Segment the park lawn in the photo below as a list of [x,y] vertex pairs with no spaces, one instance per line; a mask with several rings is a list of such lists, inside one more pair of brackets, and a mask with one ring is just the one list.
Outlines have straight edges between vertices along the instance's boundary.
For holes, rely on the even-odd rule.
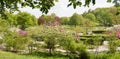
[[42,54],[36,55],[32,55],[34,54],[30,55],[31,54],[27,55],[21,55],[14,53],[2,51],[0,49],[0,59],[69,59],[67,57],[63,56],[57,56],[59,55],[55,56],[48,56],[44,54],[43,56]]

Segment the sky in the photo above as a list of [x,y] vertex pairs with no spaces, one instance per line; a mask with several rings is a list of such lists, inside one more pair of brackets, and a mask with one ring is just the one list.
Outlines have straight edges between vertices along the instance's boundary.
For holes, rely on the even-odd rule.
[[[47,15],[50,15],[51,13],[55,13],[56,15],[60,17],[65,17],[63,16],[69,17],[73,15],[75,13],[81,14],[88,11],[89,9],[93,10],[97,8],[105,8],[110,7],[114,5],[113,3],[107,3],[106,0],[96,0],[96,4],[94,5],[90,4],[90,6],[88,7],[83,7],[85,6],[77,7],[75,10],[72,6],[68,7],[66,6],[69,4],[68,0],[59,0],[59,2],[56,2],[54,7],[52,7],[49,11]],[[38,9],[33,9],[29,7],[24,7],[26,8],[20,8],[21,11],[27,12],[31,14],[36,16],[38,19],[42,14],[42,12]],[[84,4],[84,0],[80,0],[83,2]]]

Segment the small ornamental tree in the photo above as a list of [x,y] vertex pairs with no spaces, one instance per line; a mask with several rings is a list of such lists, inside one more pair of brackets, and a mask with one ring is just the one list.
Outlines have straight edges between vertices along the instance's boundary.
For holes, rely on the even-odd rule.
[[46,44],[46,46],[49,50],[50,55],[54,55],[53,54],[55,48],[55,45],[59,43],[58,41],[59,41],[61,35],[59,30],[57,26],[53,27],[49,26],[45,26],[44,25],[43,30],[42,29],[40,35],[45,42]]
[[70,30],[65,31],[64,29],[64,35],[63,33],[59,42],[60,46],[64,47],[62,48],[66,50],[68,56],[72,59],[89,59],[89,56],[87,50],[86,52],[86,47],[83,43],[82,41],[75,40],[81,38],[77,36],[79,35],[76,36],[74,31],[68,31]]

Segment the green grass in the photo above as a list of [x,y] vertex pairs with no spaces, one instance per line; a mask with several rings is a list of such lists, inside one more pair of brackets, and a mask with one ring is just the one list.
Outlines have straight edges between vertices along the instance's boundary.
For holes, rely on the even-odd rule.
[[[0,49],[0,59],[69,59],[69,58],[65,56],[60,54],[56,54],[53,56],[49,56],[48,53],[37,52],[35,53],[29,54],[21,55],[14,53],[2,51]],[[120,52],[113,54],[101,53],[97,54],[99,55],[95,55],[94,53],[90,54],[90,59],[97,59],[95,58],[101,59],[120,59]],[[97,57],[95,57],[95,56],[96,56]]]
[[114,54],[110,57],[107,58],[109,59],[120,59],[120,52],[118,52]]
[[109,59],[107,58],[111,56],[110,55],[106,53],[100,53],[96,55],[95,56],[95,52],[94,54],[90,54],[90,59]]
[[62,55],[58,54],[57,54],[53,56],[48,56],[48,54],[46,53],[35,53],[31,54],[21,55],[14,53],[2,51],[0,51],[0,59],[68,59],[68,58]]
[[90,54],[90,59],[120,59],[120,52],[117,52],[112,54],[106,53],[98,53],[96,56],[94,53]]

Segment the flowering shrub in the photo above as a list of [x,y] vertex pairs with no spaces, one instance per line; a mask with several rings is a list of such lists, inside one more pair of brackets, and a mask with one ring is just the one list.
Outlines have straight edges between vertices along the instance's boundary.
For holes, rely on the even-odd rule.
[[6,50],[10,51],[17,52],[20,50],[25,50],[25,49],[29,43],[30,39],[28,36],[22,36],[27,34],[23,32],[25,31],[22,32],[21,30],[20,33],[14,32],[16,31],[13,32],[8,30],[8,32],[7,30],[4,34],[4,38],[3,36]]
[[61,38],[62,33],[60,32],[58,27],[56,26],[57,27],[45,26],[44,26],[42,31],[41,29],[41,34],[40,32],[41,36],[45,42],[46,43],[46,47],[49,49],[49,53],[52,54],[53,54],[54,49],[56,48],[55,45],[59,43],[59,41]]

